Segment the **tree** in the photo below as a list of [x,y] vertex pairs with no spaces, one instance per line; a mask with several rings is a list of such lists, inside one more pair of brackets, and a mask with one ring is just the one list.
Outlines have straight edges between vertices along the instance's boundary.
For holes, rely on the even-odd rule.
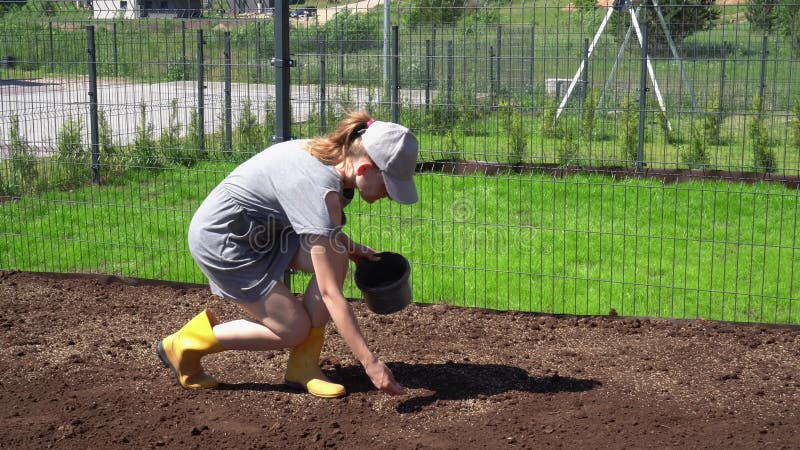
[[[660,0],[658,4],[673,40],[677,43],[681,42],[694,33],[711,29],[720,15],[719,9],[715,7],[715,0]],[[667,36],[661,26],[655,8],[651,6],[643,6],[639,11],[639,19],[640,23],[646,20],[648,24],[648,40],[651,53],[657,55],[667,55],[669,51]],[[622,42],[631,22],[630,14],[626,13],[613,14],[609,27],[618,42]]]
[[778,0],[749,0],[745,14],[748,21],[754,29],[760,30],[768,34],[772,32],[777,22],[778,16]]
[[420,25],[435,24],[446,24],[455,22],[461,17],[465,10],[465,0],[414,0],[411,7],[407,11],[405,15],[405,20],[413,29]]
[[784,0],[777,12],[777,20],[780,31],[784,36],[788,37],[792,50],[796,56],[800,56],[800,4],[795,0]]

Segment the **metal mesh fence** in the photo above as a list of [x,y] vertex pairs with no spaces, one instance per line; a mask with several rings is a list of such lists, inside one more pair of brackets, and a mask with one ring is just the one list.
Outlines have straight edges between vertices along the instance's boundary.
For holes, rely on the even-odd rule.
[[[800,3],[682,1],[590,3],[503,1],[394,1],[389,5],[374,0],[347,4],[316,2],[292,5],[290,23],[292,136],[309,137],[329,132],[348,110],[365,109],[378,119],[397,121],[413,129],[421,144],[417,178],[421,201],[412,207],[355,201],[348,209],[348,235],[368,245],[405,254],[413,264],[412,282],[416,301],[558,313],[633,315],[785,323],[800,323],[797,223],[800,179],[800,91],[794,71],[800,69]],[[66,272],[91,272],[204,283],[188,252],[185,237],[190,217],[207,193],[239,163],[270,145],[278,118],[276,98],[274,3],[268,2],[126,1],[0,3],[0,266],[5,269]],[[350,282],[346,294],[359,295]]]

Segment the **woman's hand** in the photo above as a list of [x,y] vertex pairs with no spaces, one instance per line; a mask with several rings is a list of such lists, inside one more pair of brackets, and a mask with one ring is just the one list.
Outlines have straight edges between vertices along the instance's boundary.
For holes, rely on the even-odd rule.
[[396,381],[390,369],[383,363],[376,359],[374,361],[366,365],[365,368],[367,374],[370,378],[374,386],[382,392],[392,395],[401,395],[406,394],[405,388]]
[[371,261],[377,261],[381,259],[376,255],[377,252],[371,248],[367,246],[351,241],[351,245],[348,249],[348,258],[356,263],[360,262],[360,261],[365,259]]

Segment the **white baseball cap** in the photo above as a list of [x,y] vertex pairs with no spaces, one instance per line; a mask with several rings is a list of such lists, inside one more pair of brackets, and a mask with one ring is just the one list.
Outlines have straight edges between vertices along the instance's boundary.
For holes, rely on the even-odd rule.
[[418,141],[412,132],[407,128],[395,123],[378,121],[371,121],[362,136],[362,143],[367,153],[381,171],[389,196],[394,200],[402,204],[412,204],[419,200],[413,178],[415,172],[418,150]]

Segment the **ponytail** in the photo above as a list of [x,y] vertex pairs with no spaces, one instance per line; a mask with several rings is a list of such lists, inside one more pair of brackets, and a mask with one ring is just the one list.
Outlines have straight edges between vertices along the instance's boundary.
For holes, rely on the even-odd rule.
[[315,138],[310,141],[306,148],[309,153],[324,164],[333,166],[345,161],[348,156],[358,156],[364,153],[364,149],[360,142],[360,136],[369,124],[371,117],[366,112],[352,112],[344,120],[340,122],[335,130],[325,136]]

